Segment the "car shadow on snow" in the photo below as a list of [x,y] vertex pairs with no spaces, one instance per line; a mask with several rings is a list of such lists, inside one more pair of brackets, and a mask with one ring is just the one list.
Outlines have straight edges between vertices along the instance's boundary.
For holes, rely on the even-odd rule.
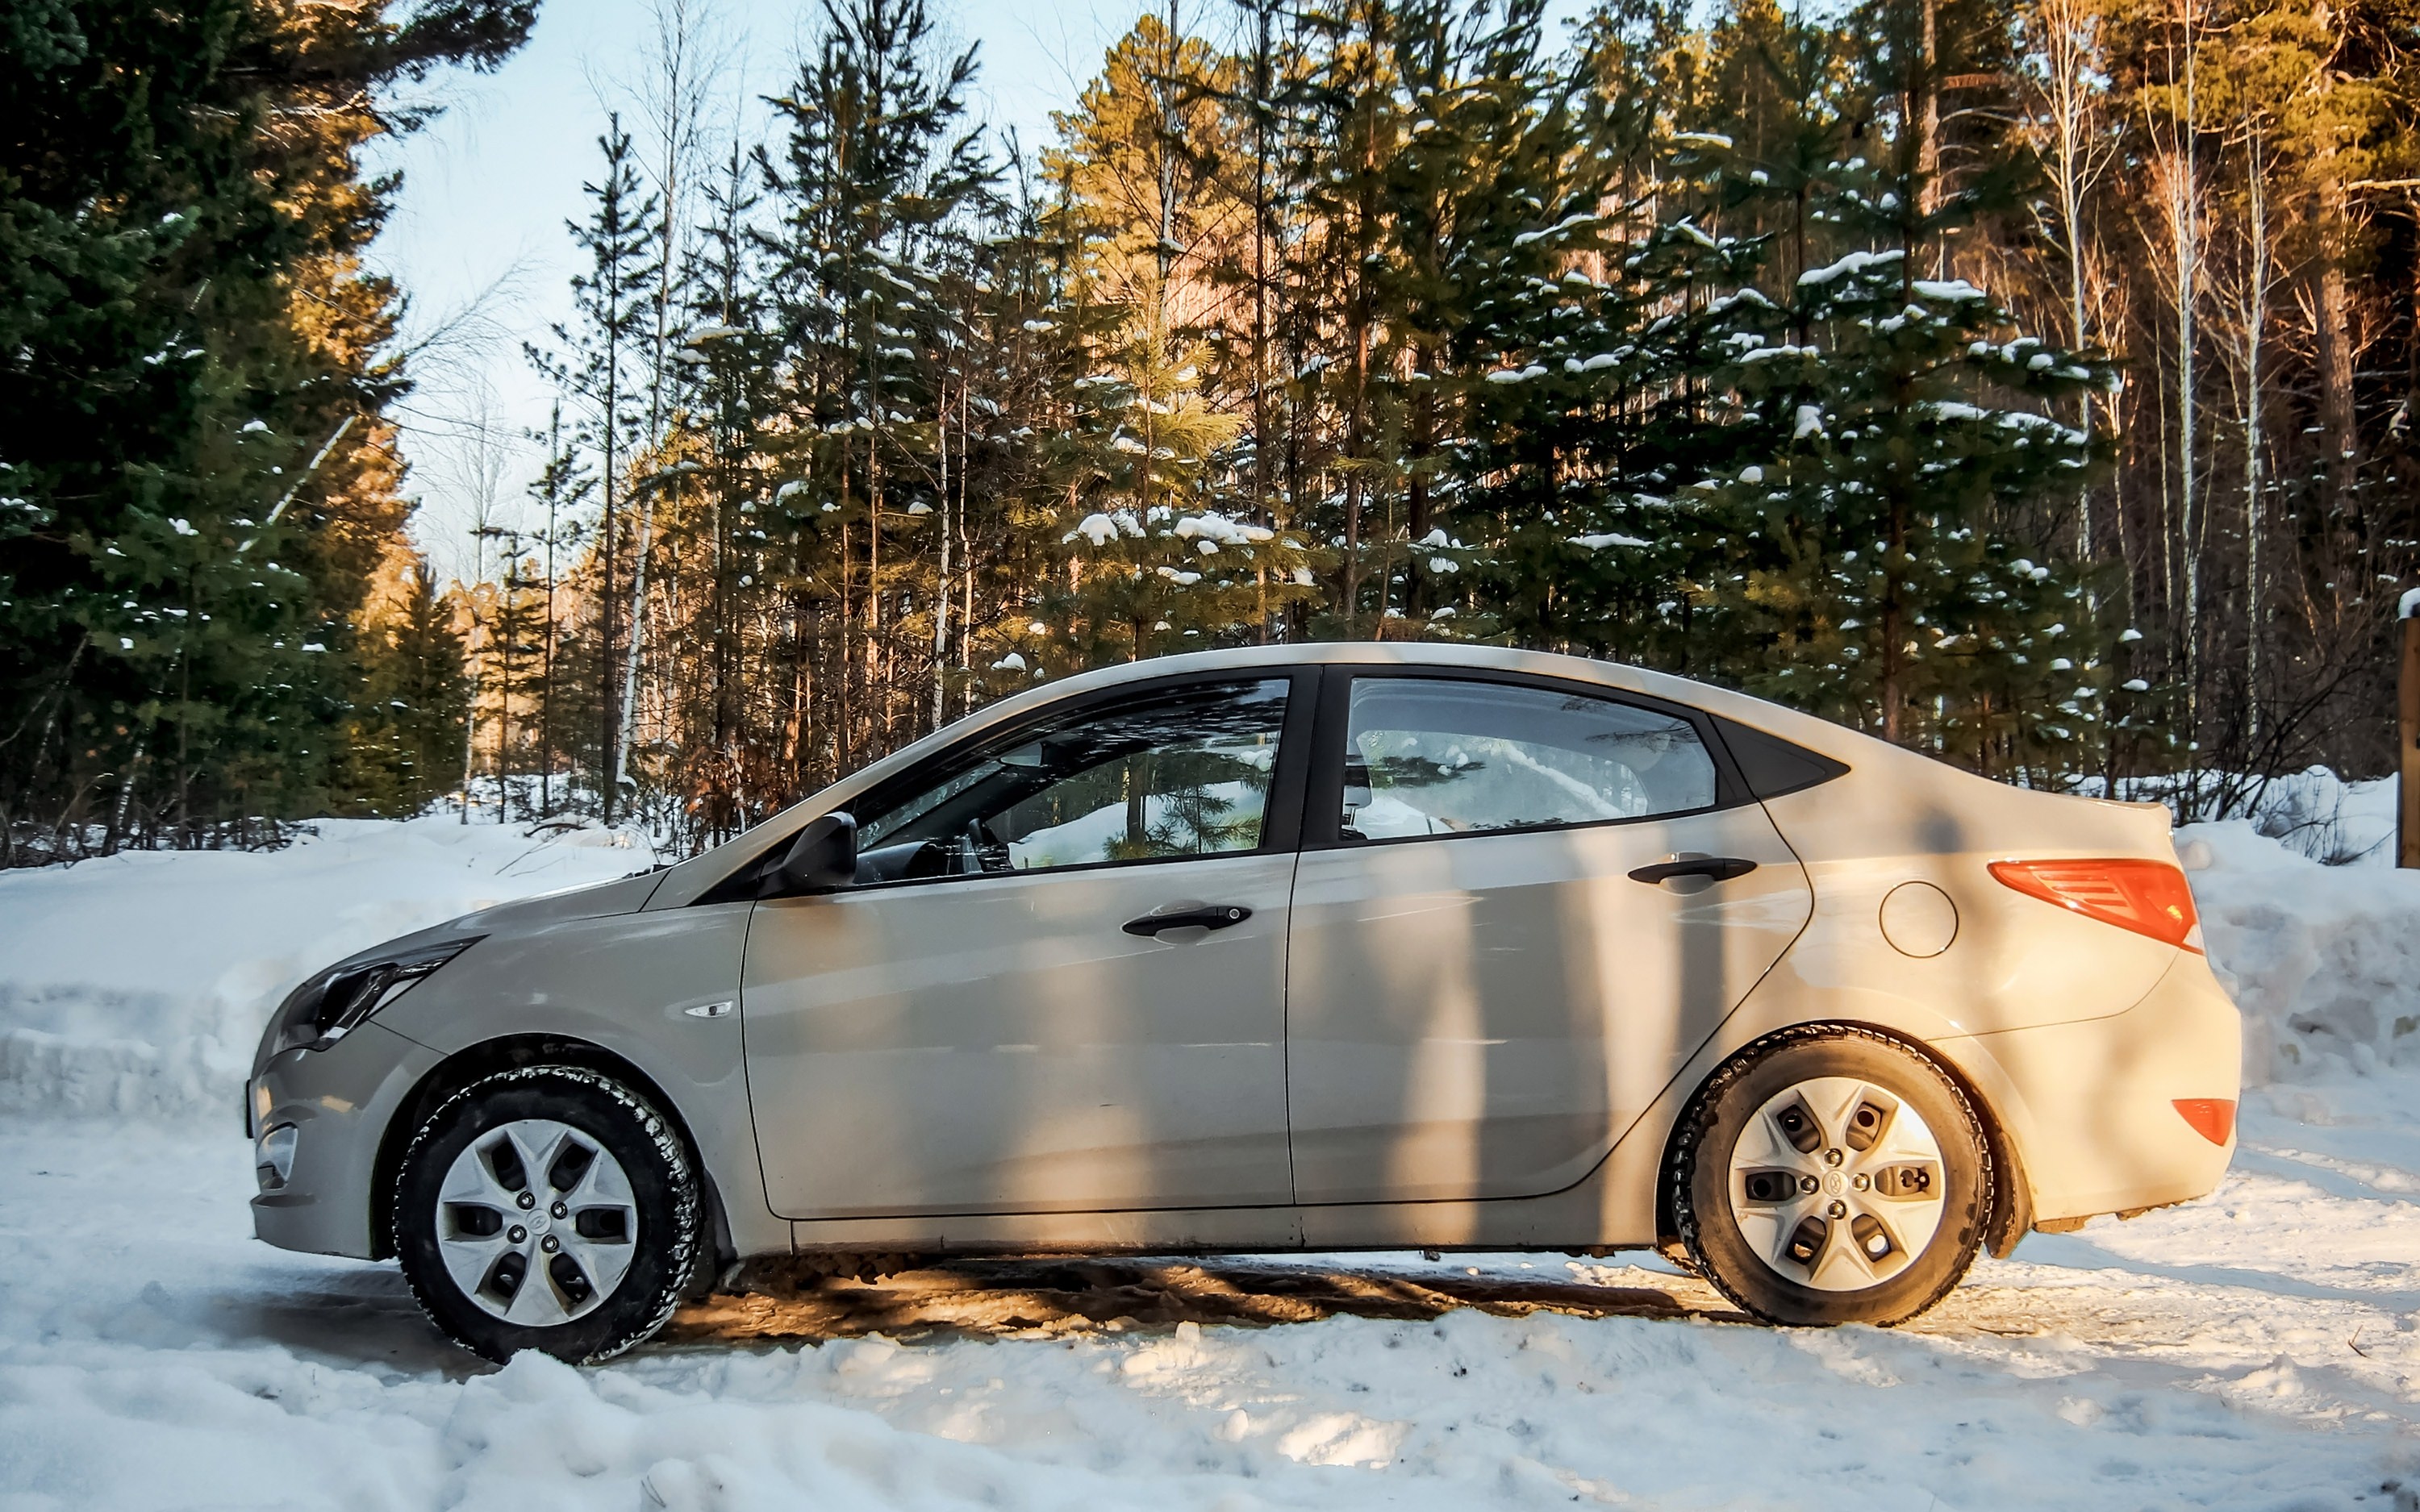
[[1544,1310],[1574,1316],[1747,1320],[1695,1277],[1590,1267],[1613,1285],[1426,1265],[1417,1267],[1294,1265],[1265,1257],[1084,1257],[954,1260],[866,1279],[805,1273],[782,1266],[751,1267],[740,1279],[746,1289],[719,1292],[681,1309],[660,1338],[664,1344],[696,1346],[721,1341],[806,1341],[880,1333],[898,1339],[1040,1336],[1196,1323],[1264,1326],[1306,1322],[1340,1315],[1423,1319],[1464,1308],[1513,1318]]
[[264,1286],[221,1301],[221,1320],[229,1334],[280,1345],[301,1356],[464,1380],[494,1368],[451,1344],[422,1313],[399,1270],[393,1263],[329,1272],[298,1286],[291,1277],[281,1277],[283,1288]]
[[[1289,1260],[1277,1257],[1080,1257],[946,1260],[862,1279],[814,1273],[783,1262],[753,1262],[715,1293],[682,1306],[665,1330],[633,1357],[654,1352],[805,1344],[877,1334],[907,1344],[975,1338],[1044,1339],[1078,1335],[1163,1331],[1187,1321],[1208,1326],[1275,1327],[1341,1317],[1422,1320],[1463,1309],[1511,1319],[1534,1314],[1751,1324],[1699,1277],[1638,1265],[1577,1261],[1570,1277],[1508,1272],[1500,1256],[1474,1273],[1453,1260]],[[464,1380],[494,1368],[449,1344],[421,1313],[393,1264],[323,1274],[217,1299],[212,1322],[228,1335],[276,1343],[302,1357]],[[1905,1333],[1938,1337],[2034,1337],[2069,1333],[2113,1344],[2182,1343],[2195,1327],[2189,1278],[2141,1266],[2141,1288],[2114,1296],[2105,1286],[2043,1285],[2029,1268],[1989,1263]],[[2138,1270],[2114,1255],[2095,1270]]]

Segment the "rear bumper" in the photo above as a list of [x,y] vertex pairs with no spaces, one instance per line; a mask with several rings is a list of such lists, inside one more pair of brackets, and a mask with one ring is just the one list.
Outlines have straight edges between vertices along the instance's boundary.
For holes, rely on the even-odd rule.
[[2111,1017],[1942,1040],[1934,1046],[1979,1086],[1994,1088],[1993,1109],[2015,1146],[2030,1185],[2036,1224],[2169,1205],[2205,1196],[2220,1184],[2236,1147],[2231,1124],[2226,1144],[2214,1144],[2178,1110],[2179,1101],[2240,1099],[2243,1030],[2240,1013],[2200,955],[2181,951],[2170,968],[2134,1008]]
[[253,1120],[256,1136],[283,1125],[296,1128],[293,1161],[283,1185],[257,1194],[250,1202],[256,1239],[287,1250],[366,1258],[378,1252],[371,1227],[372,1194],[379,1143],[399,1103],[442,1057],[372,1022],[361,1026],[326,1051],[291,1051],[274,1058],[247,1089],[250,1108],[268,1110]]

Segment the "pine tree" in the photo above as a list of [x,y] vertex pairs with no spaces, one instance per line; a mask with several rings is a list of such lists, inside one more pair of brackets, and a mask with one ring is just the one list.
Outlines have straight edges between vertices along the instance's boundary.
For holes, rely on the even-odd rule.
[[569,666],[561,602],[565,588],[562,565],[585,537],[579,513],[595,487],[596,478],[582,467],[575,438],[565,434],[560,402],[556,403],[545,436],[547,459],[528,493],[543,510],[544,522],[537,538],[542,559],[537,571],[537,591],[542,594],[535,754],[539,775],[538,817],[553,815],[564,735],[585,725],[586,721],[567,717],[564,696],[568,686],[588,686],[566,675]]
[[954,321],[937,298],[939,272],[993,177],[962,116],[975,64],[971,51],[931,63],[933,23],[922,0],[827,0],[824,34],[790,93],[774,100],[787,134],[780,155],[761,158],[778,223],[765,248],[775,260],[773,307],[797,393],[798,445],[783,464],[803,486],[787,494],[793,525],[815,539],[805,554],[837,561],[808,577],[823,608],[838,609],[825,665],[834,698],[835,762],[845,769],[897,744],[920,711],[907,697],[894,644],[930,644],[930,623],[915,612],[908,584],[923,577],[913,552],[938,487],[939,363]]
[[655,324],[648,299],[656,288],[659,207],[643,186],[630,136],[615,114],[597,142],[604,167],[597,180],[582,184],[591,205],[588,220],[568,225],[574,241],[589,264],[572,282],[574,323],[552,328],[553,351],[527,348],[532,363],[588,407],[587,435],[597,455],[601,511],[597,532],[597,738],[596,778],[602,816],[609,825],[625,795],[620,764],[628,712],[621,703],[620,566],[628,532],[628,474],[637,446],[644,441],[647,386],[639,376],[646,338]]
[[1724,379],[1739,405],[1739,423],[1770,448],[1762,459],[1697,485],[1751,550],[1729,596],[1772,647],[1753,687],[1898,741],[1971,754],[1979,764],[2076,770],[2096,749],[2117,626],[2094,624],[2077,573],[2024,558],[1993,532],[1995,522],[2043,495],[2068,496],[2098,457],[2090,438],[2053,416],[2115,378],[2107,363],[2015,332],[2009,316],[1969,282],[1919,277],[1916,253],[1942,212],[1928,217],[1903,177],[1845,168],[1817,213],[1852,236],[1899,244],[1854,251],[1797,275],[1788,303],[1761,305],[1763,332],[1741,333]]
[[748,176],[749,165],[735,144],[719,176],[703,186],[706,211],[678,290],[690,333],[676,355],[683,377],[676,392],[678,449],[694,468],[672,492],[688,502],[687,512],[669,523],[676,569],[705,580],[684,626],[674,634],[704,666],[703,699],[690,699],[682,744],[689,761],[672,780],[704,835],[717,840],[736,833],[786,788],[745,753],[767,748],[753,733],[742,679],[741,625],[768,599],[775,558],[760,449],[769,440],[765,427],[779,411],[778,388],[769,375],[772,338],[760,329],[765,314],[749,218],[758,203]]
[[347,737],[353,804],[370,814],[405,818],[422,811],[454,785],[468,702],[464,642],[425,562],[406,560],[390,591],[375,601],[363,631],[364,687]]
[[1064,590],[1043,596],[1043,617],[1055,633],[1035,650],[1037,669],[1067,669],[1217,643],[1309,596],[1308,552],[1290,533],[1244,518],[1257,500],[1234,495],[1240,459],[1227,448],[1244,428],[1238,416],[1213,402],[1202,373],[1211,352],[1202,338],[1211,270],[1241,227],[1221,184],[1220,165],[1238,143],[1218,101],[1233,93],[1234,70],[1200,39],[1184,35],[1172,5],[1167,17],[1148,14],[1107,54],[1102,73],[1062,121],[1064,143],[1045,161],[1066,198],[1061,227],[1075,252],[1066,317],[1091,360],[1078,390],[1061,465],[1069,471],[1059,544],[1069,550]]
[[1098,376],[1088,385],[1080,471],[1072,481],[1060,545],[1068,552],[1064,590],[1041,596],[1042,619],[1053,628],[1036,670],[1066,670],[1221,643],[1248,631],[1270,606],[1309,595],[1311,552],[1294,534],[1237,518],[1209,477],[1216,452],[1240,429],[1240,420],[1208,406],[1198,392],[1198,359],[1179,353],[1186,365],[1172,369],[1149,335],[1124,352],[1125,377]]
[[[2296,122],[2261,82],[2307,75],[2308,22],[2196,3],[2195,49],[2163,48],[2161,11],[2110,7],[2094,75],[2118,167],[2053,211],[2020,196],[2038,154],[2012,133],[2041,60],[2005,0],[1880,0],[1844,12],[1733,0],[1702,17],[1677,0],[1606,0],[1556,53],[1531,1],[1360,0],[1311,8],[1248,0],[1228,48],[1162,0],[1108,52],[1036,166],[1015,145],[996,176],[964,119],[972,56],[939,52],[911,0],[835,0],[762,151],[726,157],[672,305],[649,309],[677,376],[611,471],[621,514],[656,521],[642,587],[623,533],[597,537],[566,577],[602,595],[570,625],[566,654],[594,668],[619,603],[638,605],[655,650],[621,663],[646,719],[646,810],[703,842],[988,699],[1085,666],[1192,647],[1319,636],[1471,638],[1620,656],[1776,694],[1963,764],[2036,781],[2158,768],[2207,736],[2257,726],[2281,752],[2304,728],[2277,689],[2313,667],[2311,708],[2362,685],[2367,593],[2420,562],[2409,514],[2366,479],[2404,467],[2420,359],[2346,371],[2341,330],[2302,332],[2283,312],[2338,310],[2365,277],[2371,339],[2420,355],[2409,273],[2420,242],[2378,232],[2407,136],[2360,110],[2406,99],[2393,65],[2304,96]],[[2195,165],[2195,272],[2076,253],[2139,236],[2163,155],[2190,145]],[[2282,219],[2256,278],[2251,243],[2204,224],[2258,161]],[[2205,83],[2192,109],[2160,92],[2186,58]],[[2078,308],[2134,377],[2116,393]],[[2197,414],[2188,509],[2177,419]]]
[[15,6],[0,21],[0,114],[19,128],[0,153],[0,812],[14,846],[22,815],[42,814],[40,855],[138,841],[205,843],[254,838],[253,821],[312,811],[337,796],[336,737],[355,689],[349,623],[405,516],[383,407],[405,391],[404,374],[387,356],[396,292],[358,262],[395,189],[360,173],[364,145],[416,121],[390,104],[389,85],[455,62],[490,68],[520,44],[535,13],[527,0],[456,0],[391,17],[388,6],[145,8],[114,4]]
[[1687,583],[1705,542],[1674,497],[1678,477],[1737,447],[1699,391],[1735,309],[1699,291],[1731,290],[1758,265],[1757,246],[1710,236],[1667,208],[1689,184],[1675,163],[1657,163],[1650,193],[1623,193],[1644,154],[1671,156],[1655,121],[1587,108],[1574,95],[1625,76],[1614,53],[1628,38],[1603,20],[1571,84],[1553,78],[1539,52],[1536,13],[1513,11],[1497,32],[1421,30],[1422,125],[1401,162],[1402,290],[1392,303],[1419,313],[1408,319],[1414,483],[1439,499],[1411,518],[1412,583],[1435,582],[1435,605],[1415,597],[1431,632],[1494,636],[1686,665],[1702,635]]

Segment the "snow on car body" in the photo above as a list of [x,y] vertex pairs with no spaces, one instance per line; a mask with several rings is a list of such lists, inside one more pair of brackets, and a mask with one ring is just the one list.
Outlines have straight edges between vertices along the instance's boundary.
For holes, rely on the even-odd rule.
[[2204,959],[2163,810],[2012,789],[1749,697],[1620,665],[1496,649],[1333,645],[1199,654],[1084,674],[1001,702],[843,780],[731,843],[662,872],[480,912],[350,958],[297,990],[265,1036],[245,1111],[262,1149],[256,1231],[286,1248],[403,1260],[431,1315],[472,1348],[599,1357],[643,1338],[668,1312],[701,1256],[1409,1248],[1590,1250],[1675,1243],[1744,1307],[1777,1321],[1900,1320],[1932,1304],[1985,1242],[2004,1252],[2027,1227],[2173,1203],[2211,1191],[2231,1156],[2242,1028]]

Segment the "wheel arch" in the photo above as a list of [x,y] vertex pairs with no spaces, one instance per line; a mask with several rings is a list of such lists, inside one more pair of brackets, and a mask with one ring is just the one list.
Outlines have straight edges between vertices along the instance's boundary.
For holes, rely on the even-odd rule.
[[1923,1041],[1884,1024],[1838,1018],[1791,1025],[1762,1034],[1714,1061],[1678,1105],[1678,1112],[1664,1133],[1656,1168],[1655,1218],[1658,1249],[1669,1250],[1679,1242],[1673,1186],[1675,1147],[1711,1085],[1729,1066],[1785,1041],[1818,1037],[1827,1033],[1855,1033],[1885,1040],[1934,1068],[1964,1094],[1982,1129],[1993,1167],[1985,1230],[1985,1250],[1995,1258],[2005,1258],[2033,1224],[2032,1192],[2020,1152],[2001,1113],[1981,1086],[1964,1069]]
[[646,1099],[675,1130],[697,1175],[706,1209],[706,1239],[712,1244],[717,1272],[737,1259],[730,1224],[717,1180],[680,1108],[655,1078],[626,1057],[596,1042],[559,1034],[523,1034],[485,1041],[453,1054],[427,1072],[402,1099],[381,1134],[374,1162],[369,1197],[371,1258],[393,1258],[392,1228],[394,1190],[406,1151],[415,1132],[443,1102],[487,1076],[504,1071],[537,1065],[570,1066],[615,1078]]

